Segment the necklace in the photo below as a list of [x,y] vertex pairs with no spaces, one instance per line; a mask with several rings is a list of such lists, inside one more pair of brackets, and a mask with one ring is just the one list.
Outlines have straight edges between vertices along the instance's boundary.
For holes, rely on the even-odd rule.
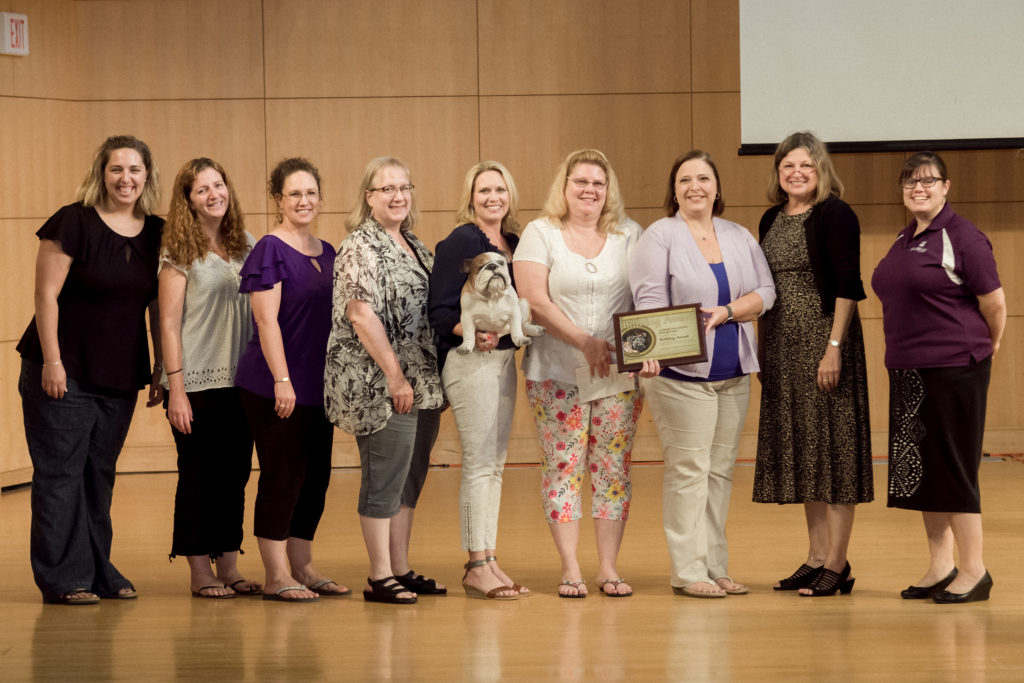
[[[598,273],[598,268],[591,258],[585,255],[585,250],[581,247],[581,242],[579,238],[568,224],[565,224],[565,231],[571,238],[571,250],[585,260],[584,267],[587,272],[593,274]],[[602,235],[601,244],[598,250],[598,254],[593,257],[596,258],[600,253],[606,240],[606,236]]]

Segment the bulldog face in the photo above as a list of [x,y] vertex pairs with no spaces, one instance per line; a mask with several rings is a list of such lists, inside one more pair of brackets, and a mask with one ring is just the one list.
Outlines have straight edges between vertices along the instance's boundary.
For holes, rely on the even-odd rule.
[[484,252],[469,260],[464,265],[464,270],[468,271],[467,286],[486,298],[492,298],[500,295],[510,286],[511,282],[506,258],[503,254],[491,252]]

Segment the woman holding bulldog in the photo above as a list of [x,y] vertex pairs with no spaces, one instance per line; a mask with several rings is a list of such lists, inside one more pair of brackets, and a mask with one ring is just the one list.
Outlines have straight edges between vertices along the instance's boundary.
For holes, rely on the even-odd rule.
[[617,575],[616,561],[629,511],[631,488],[629,474],[633,439],[643,400],[635,388],[587,400],[581,397],[579,379],[609,377],[613,334],[612,314],[633,309],[627,274],[628,255],[640,236],[640,226],[626,217],[616,177],[604,153],[590,148],[570,153],[558,168],[541,216],[526,227],[515,255],[515,273],[521,296],[528,300],[537,323],[546,327],[547,334],[534,340],[523,359],[527,391],[543,451],[542,503],[562,564],[562,580],[558,588],[560,598],[586,598],[587,590],[576,556],[579,534],[581,487],[586,469],[592,476],[592,507],[600,566],[597,581],[602,594],[612,597],[631,596],[632,588]]
[[512,336],[477,330],[473,334],[473,350],[468,353],[458,347],[464,343],[461,298],[464,287],[474,288],[475,274],[463,265],[487,253],[491,263],[506,263],[518,244],[516,212],[518,195],[513,179],[501,163],[486,160],[473,166],[466,176],[456,221],[458,225],[451,234],[437,245],[434,268],[430,277],[429,315],[431,324],[439,335],[438,356],[444,390],[453,411],[463,451],[459,507],[462,547],[470,554],[462,584],[468,597],[504,600],[530,595],[530,590],[513,582],[498,566],[495,551],[503,471],[516,398],[517,381]]

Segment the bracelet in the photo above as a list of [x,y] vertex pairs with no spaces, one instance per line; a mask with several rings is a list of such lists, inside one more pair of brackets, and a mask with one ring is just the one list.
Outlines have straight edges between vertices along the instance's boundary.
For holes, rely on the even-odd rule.
[[183,368],[179,368],[178,370],[165,372],[168,377],[174,374],[176,374],[182,372]]
[[62,364],[61,360],[59,358],[58,360],[52,363],[47,363],[43,362],[42,366],[45,367],[49,367],[58,366]]
[[840,348],[840,342],[834,339],[829,339],[829,345],[830,345],[836,348]]
[[727,323],[732,322],[734,318],[733,311],[730,305],[726,304],[725,307],[727,311],[728,316],[725,322]]
[[275,379],[274,382],[277,383],[290,382],[290,377],[286,376],[280,379]]

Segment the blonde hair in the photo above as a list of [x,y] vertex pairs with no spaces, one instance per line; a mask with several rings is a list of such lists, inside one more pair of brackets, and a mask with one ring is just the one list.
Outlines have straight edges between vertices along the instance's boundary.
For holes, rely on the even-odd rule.
[[[345,221],[346,229],[351,232],[359,228],[367,219],[372,217],[372,210],[367,201],[367,192],[371,189],[375,177],[383,168],[392,167],[400,169],[406,173],[411,184],[412,178],[409,169],[402,161],[394,157],[377,157],[369,162],[365,170],[364,175],[359,187],[354,208]],[[414,195],[410,195],[409,213],[400,226],[400,230],[404,232],[412,232],[418,220],[419,214]]]
[[563,228],[563,221],[568,215],[568,208],[565,196],[569,175],[578,164],[591,164],[597,166],[606,174],[607,186],[605,200],[598,223],[597,229],[604,233],[616,232],[626,217],[617,179],[606,156],[597,149],[582,149],[570,153],[558,167],[542,211],[542,216],[547,218],[559,227]]
[[823,201],[830,195],[841,197],[845,189],[837,175],[824,143],[809,131],[799,131],[790,135],[780,143],[775,153],[771,179],[767,194],[773,205],[788,201],[788,194],[781,189],[779,178],[779,166],[783,159],[795,149],[802,148],[807,151],[815,166],[818,178],[815,196],[812,203],[817,204]]
[[75,200],[90,208],[106,201],[107,194],[104,178],[106,167],[113,152],[119,149],[132,149],[139,153],[147,173],[147,178],[139,197],[136,202],[136,206],[145,216],[154,213],[159,203],[159,174],[149,148],[145,143],[130,135],[118,135],[107,138],[96,151],[86,175],[76,191]]
[[519,199],[517,189],[510,173],[501,163],[494,161],[483,161],[474,165],[468,172],[465,178],[460,198],[459,209],[456,215],[457,226],[467,223],[476,223],[477,219],[473,205],[476,178],[488,171],[494,171],[500,174],[508,192],[508,210],[501,222],[501,233],[506,234],[518,234],[520,226],[516,217]]
[[207,169],[212,169],[221,175],[228,191],[228,208],[220,223],[219,232],[224,249],[229,258],[242,257],[250,251],[245,232],[244,217],[231,182],[222,166],[212,159],[201,157],[186,162],[176,176],[171,194],[169,211],[162,234],[161,251],[167,253],[172,263],[181,266],[187,266],[197,259],[206,257],[209,249],[209,239],[203,230],[191,205],[190,194],[198,174]]

